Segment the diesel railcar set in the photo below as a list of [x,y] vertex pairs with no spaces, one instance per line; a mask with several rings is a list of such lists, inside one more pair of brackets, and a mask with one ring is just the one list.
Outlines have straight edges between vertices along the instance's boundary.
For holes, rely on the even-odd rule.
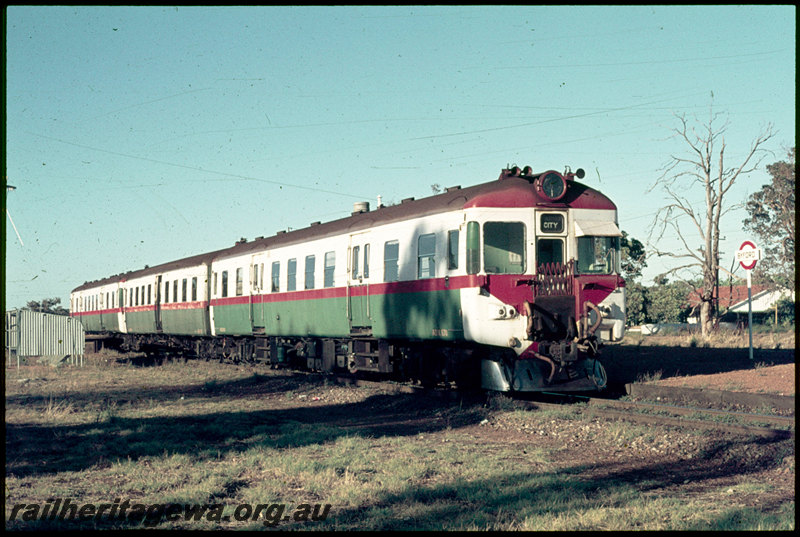
[[499,179],[467,188],[453,187],[437,195],[370,210],[367,203],[358,203],[350,217],[250,241],[242,240],[228,248],[122,274],[79,286],[71,294],[71,314],[80,318],[88,333],[107,336],[127,350],[151,352],[168,351],[200,358],[267,362],[328,372],[363,372],[433,384],[443,380],[501,391],[574,391],[602,389],[608,381],[597,350],[602,340],[619,341],[624,331],[624,280],[619,276],[620,256],[616,205],[603,194],[579,182],[584,170],[534,173],[531,167],[502,169]]

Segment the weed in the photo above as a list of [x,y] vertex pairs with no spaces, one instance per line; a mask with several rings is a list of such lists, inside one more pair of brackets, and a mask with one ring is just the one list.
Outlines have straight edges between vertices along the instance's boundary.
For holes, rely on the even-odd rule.
[[205,382],[202,389],[206,392],[215,392],[220,386],[220,385],[217,379],[212,379],[210,380]]
[[507,411],[516,409],[517,405],[513,399],[502,393],[497,392],[493,392],[488,395],[487,400],[486,407],[492,410],[505,410]]
[[637,382],[641,383],[654,382],[658,381],[662,378],[663,372],[662,370],[653,371],[644,373],[645,374],[640,374],[637,378]]
[[63,420],[74,412],[73,404],[65,400],[55,400],[51,395],[47,401],[43,410],[42,415],[45,420],[51,422],[62,422]]

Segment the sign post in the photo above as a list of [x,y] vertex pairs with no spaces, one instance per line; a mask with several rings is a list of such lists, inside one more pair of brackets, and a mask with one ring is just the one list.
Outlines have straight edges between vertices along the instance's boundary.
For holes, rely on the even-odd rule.
[[757,248],[753,242],[749,241],[744,241],[737,252],[736,257],[742,267],[746,272],[748,295],[748,319],[749,341],[749,359],[753,361],[752,326],[752,306],[751,301],[752,297],[751,288],[751,272],[755,267],[757,262],[761,257],[761,250]]

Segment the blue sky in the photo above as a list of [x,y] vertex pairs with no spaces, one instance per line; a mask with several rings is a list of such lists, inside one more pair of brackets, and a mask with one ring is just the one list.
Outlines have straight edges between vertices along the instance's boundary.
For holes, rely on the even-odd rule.
[[[688,156],[688,147],[673,136],[679,113],[704,123],[712,106],[726,123],[726,165],[736,165],[768,123],[776,133],[766,146],[771,152],[757,171],[741,179],[729,194],[729,203],[740,203],[769,180],[765,165],[784,159],[795,138],[796,11],[793,6],[495,7],[34,7],[12,6],[6,10],[6,177],[17,189],[7,193],[7,208],[20,237],[5,216],[6,307],[23,307],[27,301],[59,296],[66,305],[71,290],[84,282],[232,245],[241,237],[251,239],[347,216],[357,200],[386,203],[432,195],[432,185],[465,187],[495,179],[507,164],[530,165],[536,170],[584,167],[587,182],[617,202],[622,230],[645,242],[654,215],[667,201],[663,192],[649,190],[672,155]],[[738,209],[722,220],[723,259],[732,258],[746,236],[740,224],[747,213]],[[652,257],[644,275],[645,283],[676,264],[670,259]],[[656,245],[663,250],[678,248],[675,237],[667,237]],[[702,203],[702,191],[686,188],[688,198]]]

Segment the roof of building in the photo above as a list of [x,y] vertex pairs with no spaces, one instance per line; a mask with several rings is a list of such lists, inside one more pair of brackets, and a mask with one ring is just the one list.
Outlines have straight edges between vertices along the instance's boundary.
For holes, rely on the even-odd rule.
[[[736,312],[747,311],[748,289],[746,285],[719,285],[719,310],[722,312],[729,311]],[[751,288],[752,311],[766,311],[773,307],[776,302],[789,294],[786,290],[782,291],[771,291],[766,285],[753,285]],[[688,299],[690,307],[698,306],[700,303],[699,297],[702,290],[689,293]],[[794,294],[792,291],[791,295],[793,298]]]

